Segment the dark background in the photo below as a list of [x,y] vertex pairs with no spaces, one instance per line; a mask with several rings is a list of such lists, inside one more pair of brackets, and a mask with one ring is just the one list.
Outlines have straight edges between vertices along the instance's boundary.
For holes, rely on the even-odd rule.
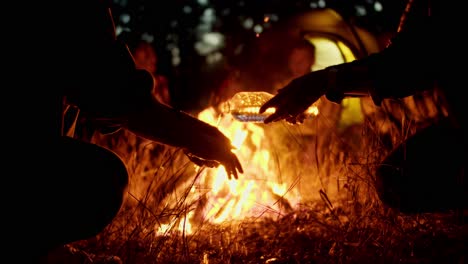
[[[376,35],[394,32],[406,3],[405,0],[248,0],[174,0],[168,1],[146,0],[115,0],[111,3],[118,35],[123,38],[131,46],[140,41],[146,41],[152,44],[158,54],[157,72],[167,77],[172,100],[171,104],[175,107],[182,110],[198,110],[206,107],[211,91],[220,85],[227,73],[229,66],[241,58],[242,51],[255,37],[257,33],[261,34],[274,28],[276,24],[302,12],[317,8],[333,8],[346,19]],[[200,53],[195,47],[201,40],[203,33],[216,32],[224,37],[224,43],[208,52]],[[260,25],[264,31],[259,33],[254,27],[245,26],[250,20],[250,25]],[[217,59],[213,63],[206,62],[209,56]],[[272,18],[267,22],[263,22],[266,16]]]

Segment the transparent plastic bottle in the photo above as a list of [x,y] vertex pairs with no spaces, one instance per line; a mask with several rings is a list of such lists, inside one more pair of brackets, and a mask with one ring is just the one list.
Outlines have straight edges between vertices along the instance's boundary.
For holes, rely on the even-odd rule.
[[[259,91],[253,92],[239,92],[234,95],[231,99],[223,103],[222,108],[222,112],[230,114],[237,120],[243,122],[262,123],[270,115],[275,112],[275,108],[268,108],[265,112],[260,114],[259,110],[261,106],[274,96],[274,95],[267,92]],[[315,116],[318,112],[317,107],[313,105],[304,113],[308,116]]]

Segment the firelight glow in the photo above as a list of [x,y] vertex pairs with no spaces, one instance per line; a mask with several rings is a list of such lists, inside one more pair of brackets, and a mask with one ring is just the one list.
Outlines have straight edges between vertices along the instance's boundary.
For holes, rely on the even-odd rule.
[[244,166],[244,174],[240,176],[238,180],[229,180],[223,166],[216,168],[205,170],[201,178],[202,184],[208,184],[208,193],[209,207],[204,208],[204,215],[207,220],[213,223],[221,223],[225,221],[238,220],[248,217],[257,217],[265,214],[282,214],[282,210],[277,204],[278,197],[285,197],[291,205],[299,202],[301,198],[298,192],[291,190],[288,191],[288,186],[284,183],[279,182],[273,172],[275,171],[270,152],[267,147],[263,145],[265,136],[263,128],[255,123],[245,123],[237,121],[230,115],[225,115],[220,118],[215,118],[216,111],[212,108],[208,108],[200,113],[198,117],[201,120],[214,125],[230,139],[236,148],[234,151],[237,155]]
[[[186,201],[204,201],[192,203],[197,207],[192,207],[186,215],[168,224],[158,225],[157,230],[158,235],[168,235],[172,229],[189,234],[194,233],[193,227],[200,223],[207,222],[215,224],[221,224],[229,222],[262,217],[280,217],[303,201],[299,188],[294,188],[298,181],[287,173],[296,171],[295,165],[289,162],[279,170],[278,160],[284,156],[273,156],[274,151],[270,141],[266,139],[264,124],[252,122],[241,122],[234,118],[232,114],[226,113],[220,115],[214,107],[210,107],[199,113],[198,119],[216,127],[231,140],[235,153],[243,166],[244,172],[238,179],[228,179],[225,167],[209,168],[195,166],[195,170],[200,173],[190,190],[190,197]],[[311,111],[315,116],[318,112],[315,105]]]

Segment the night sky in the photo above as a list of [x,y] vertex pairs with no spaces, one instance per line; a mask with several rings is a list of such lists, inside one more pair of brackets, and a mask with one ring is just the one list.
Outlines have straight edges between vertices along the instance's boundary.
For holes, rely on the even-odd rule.
[[[168,78],[173,107],[189,111],[206,107],[206,99],[214,87],[219,86],[226,74],[226,66],[236,59],[234,54],[242,47],[248,45],[257,34],[262,34],[291,17],[312,9],[331,8],[337,11],[346,19],[376,35],[394,31],[406,2],[402,0],[251,0],[178,0],[166,1],[144,0],[114,0],[112,8],[118,35],[131,46],[142,40],[152,44],[158,55],[158,73]],[[263,19],[269,17],[268,23]]]

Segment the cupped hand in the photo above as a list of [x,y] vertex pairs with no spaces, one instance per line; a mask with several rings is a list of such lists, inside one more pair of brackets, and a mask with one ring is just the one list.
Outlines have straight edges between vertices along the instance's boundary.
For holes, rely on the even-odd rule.
[[265,124],[278,121],[285,120],[290,123],[294,124],[303,122],[305,117],[304,112],[326,92],[327,75],[320,71],[316,71],[294,79],[284,87],[278,90],[278,93],[272,98],[261,106],[258,113],[264,113],[269,108],[276,108],[275,112],[267,117],[264,121]]
[[190,160],[199,166],[216,167],[220,165],[224,166],[229,179],[233,178],[238,179],[238,173],[243,173],[243,169],[241,164],[235,153],[232,152],[233,147],[229,139],[220,131],[217,128],[201,122],[195,131],[198,135],[198,139],[191,143],[186,149],[186,153]]

